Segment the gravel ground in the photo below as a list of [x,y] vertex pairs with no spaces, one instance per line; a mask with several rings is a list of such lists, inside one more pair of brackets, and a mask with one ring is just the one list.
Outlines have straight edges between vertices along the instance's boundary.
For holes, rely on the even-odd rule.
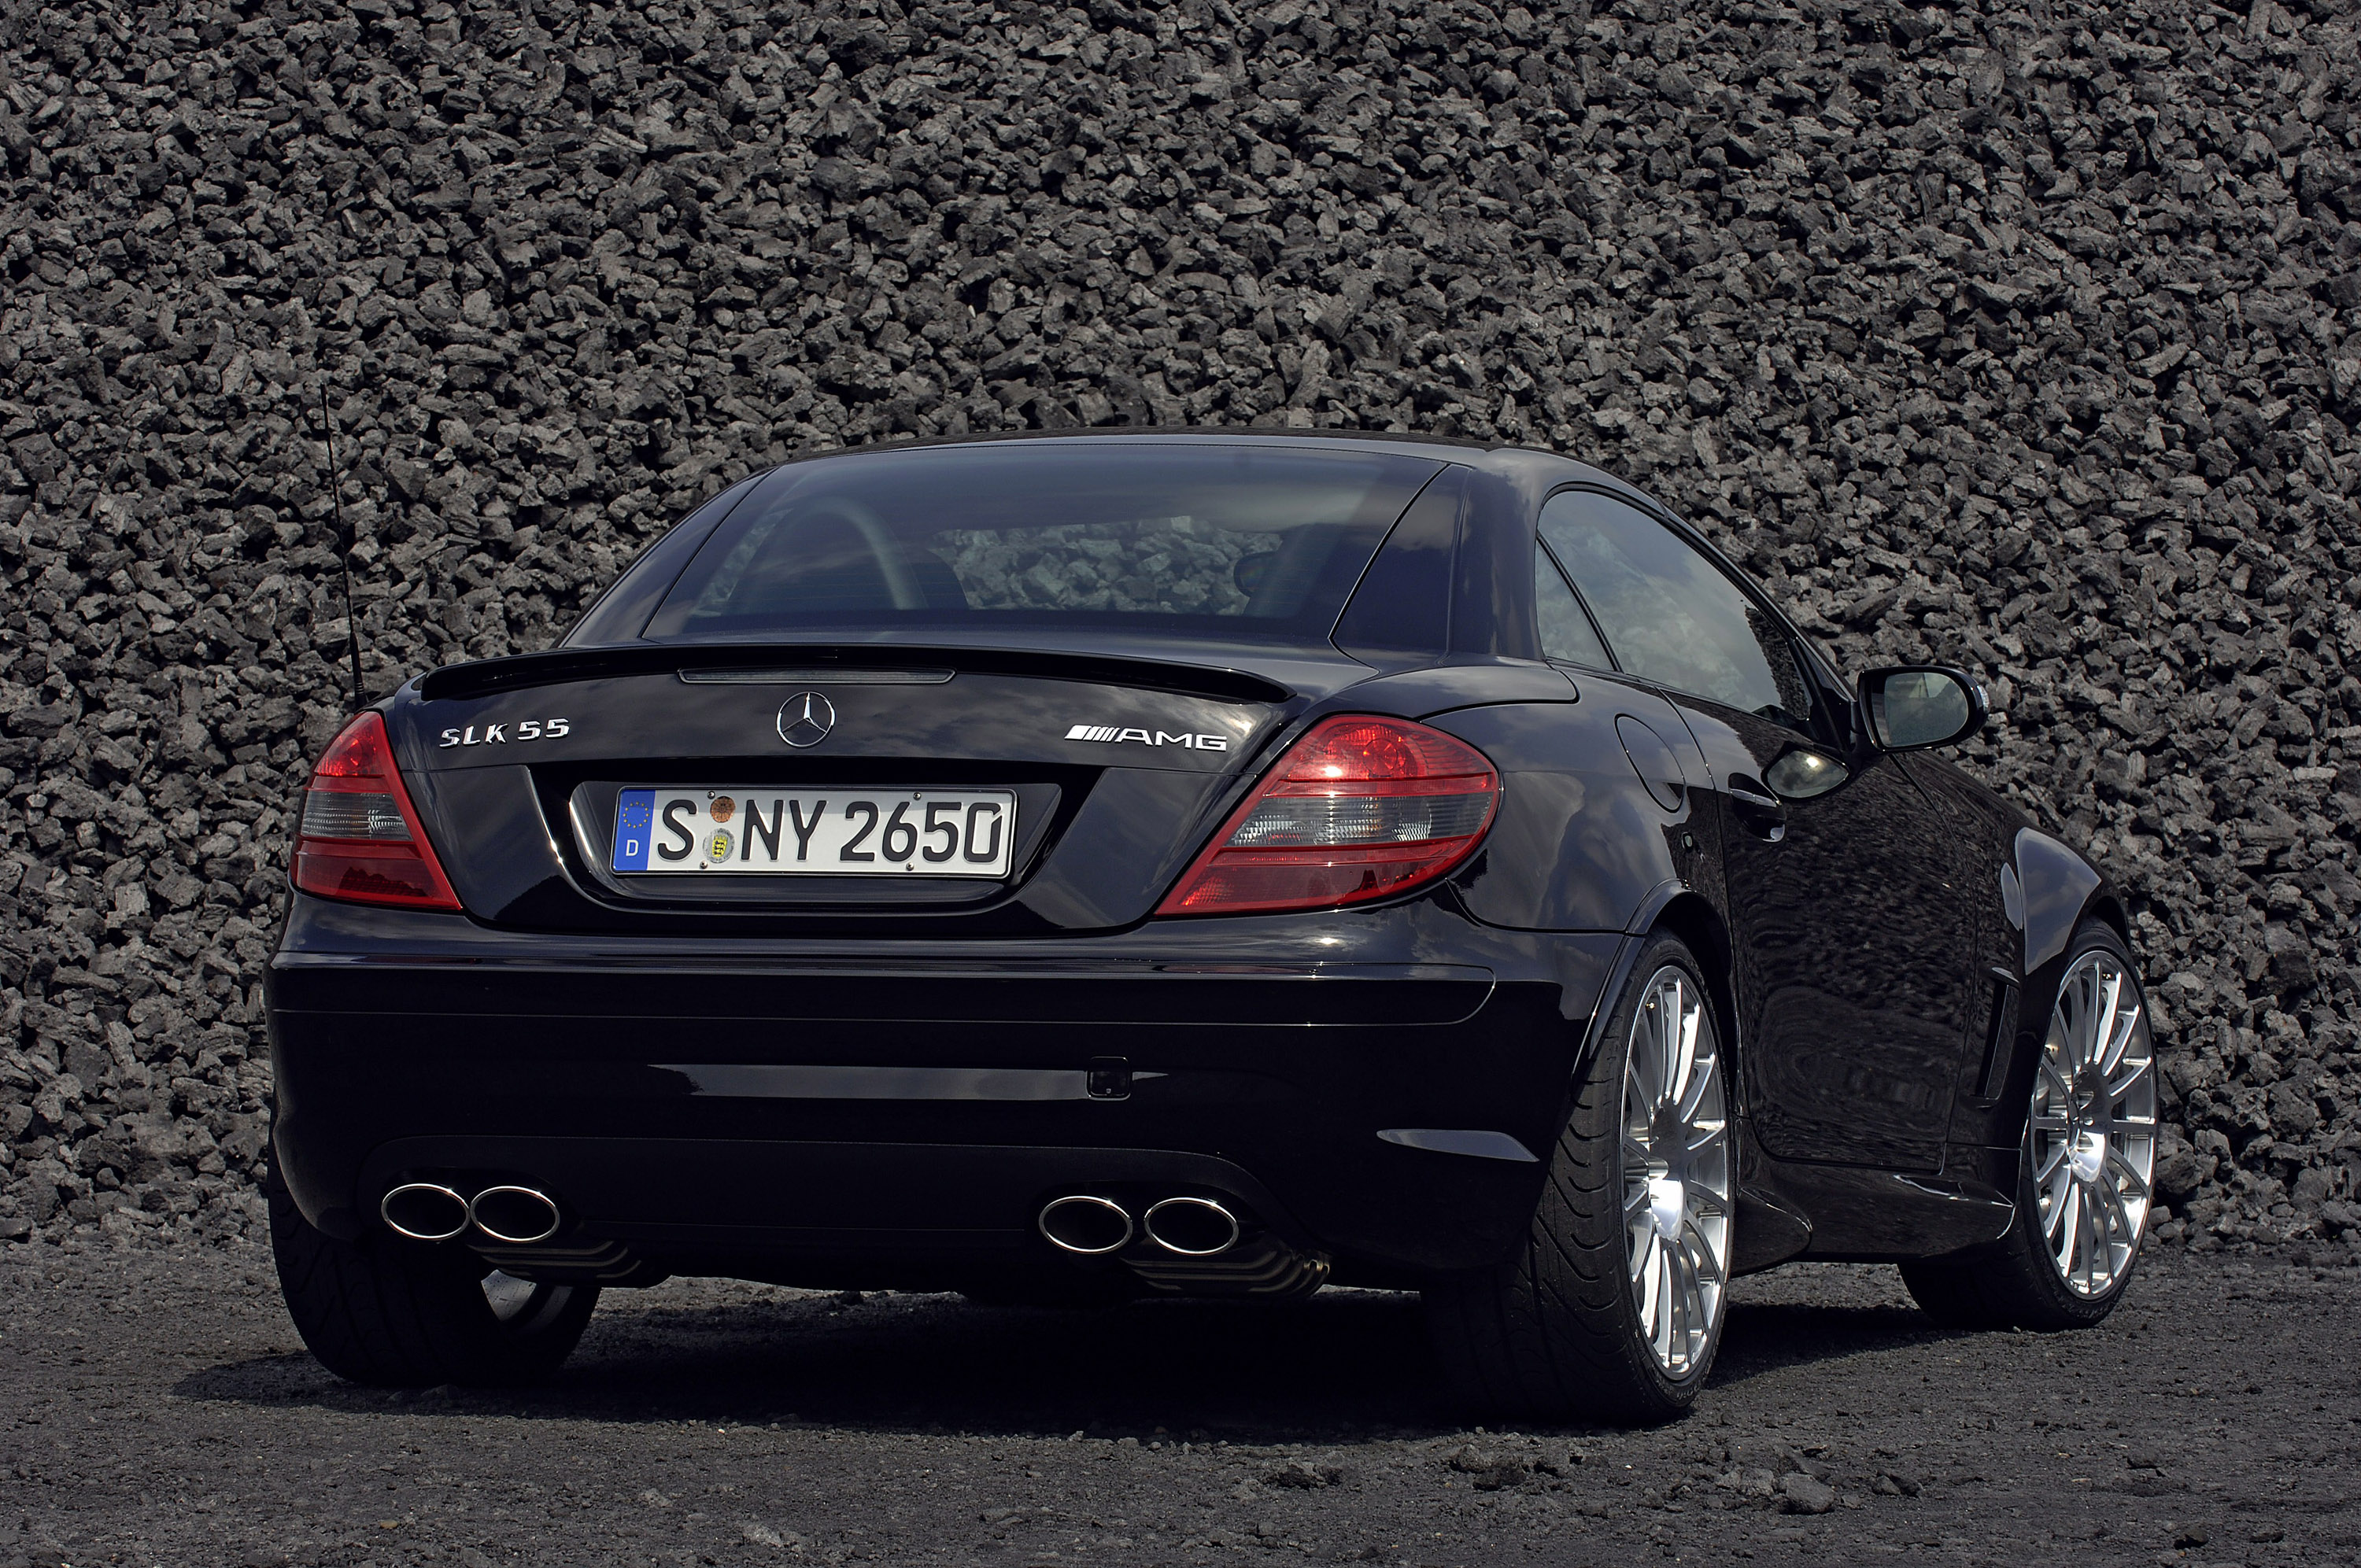
[[2361,1556],[2361,1513],[2346,1453],[2361,1409],[2353,1355],[2361,1271],[2344,1247],[2158,1257],[2108,1326],[2079,1336],[1954,1334],[1929,1326],[1887,1268],[1809,1265],[1741,1281],[1715,1382],[1690,1420],[1656,1432],[1491,1431],[1457,1426],[1434,1409],[1416,1303],[1407,1296],[1334,1290],[1294,1309],[1174,1302],[1087,1316],[981,1309],[950,1296],[847,1297],[703,1280],[610,1296],[561,1379],[533,1391],[384,1393],[341,1385],[305,1356],[280,1307],[266,1252],[237,1244],[181,1254],[12,1246],[0,1264],[0,1564],[724,1563],[806,1561],[1187,1563],[1268,1553],[1409,1564],[1653,1560],[1855,1563],[1909,1553],[1925,1562],[2334,1563]]

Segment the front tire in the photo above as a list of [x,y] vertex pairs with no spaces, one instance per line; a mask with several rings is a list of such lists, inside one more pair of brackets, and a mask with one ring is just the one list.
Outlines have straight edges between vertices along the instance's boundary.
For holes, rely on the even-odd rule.
[[305,1220],[280,1179],[275,1153],[267,1184],[273,1257],[287,1310],[307,1348],[328,1370],[349,1381],[372,1386],[507,1385],[541,1380],[555,1372],[581,1338],[599,1295],[596,1287],[537,1284],[491,1270],[466,1248],[447,1244],[418,1244],[370,1233],[350,1243],[322,1233]]
[[2053,1331],[2089,1327],[2103,1320],[2120,1300],[2135,1271],[2148,1212],[2158,1124],[2157,1065],[2136,963],[2114,929],[2093,920],[2078,928],[2035,1069],[2019,1150],[2015,1223],[1999,1244],[1960,1258],[1905,1263],[1902,1277],[1918,1304],[1947,1326]]
[[1732,1238],[1734,1160],[1728,1106],[1728,1071],[1699,964],[1677,938],[1658,934],[1642,948],[1577,1094],[1574,1113],[1555,1149],[1527,1240],[1510,1262],[1436,1280],[1424,1293],[1436,1347],[1455,1395],[1485,1410],[1551,1419],[1578,1416],[1643,1425],[1675,1419],[1690,1408],[1710,1368],[1721,1336]]

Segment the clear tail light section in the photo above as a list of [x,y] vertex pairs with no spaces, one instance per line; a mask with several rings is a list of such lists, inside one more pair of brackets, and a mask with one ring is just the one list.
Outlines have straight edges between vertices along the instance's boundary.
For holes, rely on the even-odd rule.
[[462,908],[426,838],[396,765],[380,715],[368,711],[354,719],[337,735],[316,767],[306,793],[292,859],[292,882],[298,889],[319,896],[376,905],[451,911]]
[[1372,716],[1338,716],[1321,721],[1293,744],[1162,902],[1159,916],[1235,914],[1335,907],[1401,894],[1440,878],[1472,853],[1494,817],[1500,794],[1499,775],[1482,753],[1454,737],[1412,721]]

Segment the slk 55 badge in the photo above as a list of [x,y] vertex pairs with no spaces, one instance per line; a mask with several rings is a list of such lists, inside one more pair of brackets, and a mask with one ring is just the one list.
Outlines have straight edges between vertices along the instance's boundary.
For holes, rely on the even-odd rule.
[[440,732],[439,747],[449,748],[493,743],[505,743],[512,738],[507,733],[513,723],[515,741],[526,741],[564,737],[570,731],[570,718],[556,718],[544,720],[503,721],[481,727],[482,732],[475,726],[446,728]]

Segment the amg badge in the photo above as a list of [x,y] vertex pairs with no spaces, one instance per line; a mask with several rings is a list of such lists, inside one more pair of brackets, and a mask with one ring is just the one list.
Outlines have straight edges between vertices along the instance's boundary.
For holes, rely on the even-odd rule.
[[1070,740],[1115,743],[1133,742],[1154,746],[1174,745],[1202,751],[1223,751],[1228,750],[1229,740],[1219,735],[1191,733],[1173,734],[1158,729],[1088,724],[1074,724],[1063,738]]

